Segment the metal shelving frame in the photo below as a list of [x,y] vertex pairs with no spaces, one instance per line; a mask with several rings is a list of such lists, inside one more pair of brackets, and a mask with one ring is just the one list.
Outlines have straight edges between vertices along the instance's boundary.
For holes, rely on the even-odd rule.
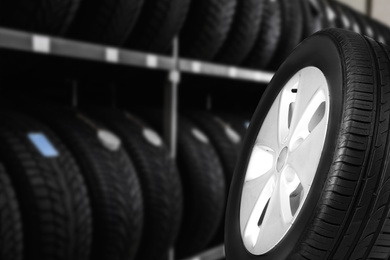
[[[179,42],[177,38],[174,40],[172,56],[164,56],[101,45],[36,34],[4,28],[0,28],[0,49],[6,49],[24,52],[33,53],[100,62],[116,65],[129,66],[149,69],[154,70],[164,70],[169,72],[167,83],[164,88],[164,138],[171,152],[171,157],[176,158],[176,142],[178,106],[178,90],[180,83],[181,73],[185,73],[226,78],[233,80],[242,80],[267,84],[272,79],[273,73],[265,71],[259,71],[230,66],[221,65],[188,59],[179,58]],[[224,245],[221,245],[183,260],[217,260],[225,257]],[[169,254],[169,260],[175,260],[173,248]]]

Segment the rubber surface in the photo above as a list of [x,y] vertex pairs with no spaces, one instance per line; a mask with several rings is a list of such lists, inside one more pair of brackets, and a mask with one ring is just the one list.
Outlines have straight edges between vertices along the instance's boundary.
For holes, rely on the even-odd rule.
[[353,31],[357,33],[362,33],[361,26],[360,28],[359,23],[356,19],[355,15],[354,15],[349,7],[343,4],[338,3],[339,6],[341,11],[345,16],[349,26],[346,26],[345,30],[346,29]]
[[31,32],[53,35],[61,35],[65,33],[73,19],[79,6],[80,0],[36,0],[32,1],[28,0],[1,0],[0,21],[0,26],[4,27],[8,27]]
[[302,38],[303,22],[302,14],[302,10],[300,7],[299,0],[277,0],[281,2],[280,3],[282,22],[281,32],[280,39],[278,43],[278,46],[270,64],[269,69],[275,70],[282,64],[285,59],[299,43]]
[[263,13],[264,5],[267,0],[248,0],[244,1],[238,1],[233,22],[226,39],[221,49],[215,59],[216,62],[232,65],[239,65],[248,54],[254,45],[260,29],[262,15]]
[[190,4],[190,0],[144,0],[145,2],[138,20],[133,31],[128,38],[125,45],[127,48],[158,53],[165,53],[168,51],[172,44],[174,37],[178,35],[184,23]]
[[195,125],[181,117],[180,122],[180,132],[178,138],[178,164],[179,170],[182,174],[184,189],[185,200],[184,209],[184,217],[183,222],[176,245],[178,256],[188,256],[200,252],[209,243],[216,232],[220,222],[222,221],[224,211],[226,186],[221,164],[216,152],[211,144],[200,140],[194,135],[193,130],[197,129]]
[[184,26],[180,34],[181,52],[181,56],[195,59],[206,60],[212,60],[220,49],[225,41],[227,37],[232,24],[236,8],[237,0],[199,0],[191,2],[189,14],[188,15]]
[[[90,212],[90,206],[86,188],[78,167],[70,153],[52,132],[39,123],[25,116],[9,112],[0,112],[1,123],[0,129],[0,156],[8,172],[20,206],[23,228],[24,240],[24,258],[33,259],[45,259],[49,260],[60,259],[77,259],[81,260],[89,258],[92,235],[92,218]],[[56,153],[46,155],[39,149],[42,139],[46,139],[48,143]],[[34,145],[29,135],[41,136],[41,141]],[[15,229],[21,228],[15,225]]]
[[140,187],[136,173],[130,160],[121,146],[114,150],[107,149],[99,140],[97,136],[98,129],[106,129],[101,124],[76,111],[70,110],[53,110],[44,114],[37,115],[59,134],[60,138],[71,150],[80,166],[87,186],[91,202],[93,221],[93,239],[91,253],[91,259],[109,260],[114,259],[133,259],[137,251],[143,225],[143,202]]
[[69,37],[80,40],[112,45],[116,46],[120,46],[124,43],[138,18],[144,0],[83,0],[67,35]]
[[4,260],[23,260],[23,246],[24,248],[23,237],[22,224],[19,206],[13,186],[7,173],[4,167],[0,164],[0,258]]
[[217,113],[217,116],[221,117],[224,121],[228,123],[234,130],[238,132],[241,137],[241,143],[242,143],[246,134],[250,121],[251,116],[247,115],[234,114],[224,113]]
[[245,59],[243,63],[244,66],[256,69],[263,69],[267,67],[273,56],[280,40],[281,32],[282,34],[281,27],[281,17],[280,2],[276,1],[268,0],[265,4],[262,18],[261,22],[261,26],[256,39],[255,43],[250,52]]
[[312,2],[308,0],[300,0],[300,4],[302,12],[303,18],[303,24],[302,39],[300,40],[303,40],[310,36],[316,32],[322,29],[322,19],[321,21],[322,14],[320,14],[319,10],[313,6]]
[[144,201],[144,228],[139,250],[136,259],[153,260],[159,260],[164,258],[167,254],[169,249],[173,247],[180,227],[183,207],[183,198],[181,181],[178,172],[162,139],[155,132],[151,133],[152,129],[138,118],[126,112],[115,110],[107,110],[99,109],[89,113],[96,116],[100,119],[122,139],[124,148],[134,163],[141,185]]
[[[221,117],[204,111],[193,111],[186,114],[207,136],[213,145],[223,166],[223,170],[226,182],[226,199],[229,192],[229,189],[239,153],[241,147],[243,136],[238,132],[225,120]],[[212,242],[213,245],[217,246],[224,243],[224,218]]]
[[[210,141],[204,133],[190,121],[183,117],[179,117],[177,153],[177,163],[183,184],[184,204],[183,220],[175,248],[176,254],[179,259],[199,253],[207,246],[216,233],[224,213],[226,190],[226,186],[221,163],[215,150]],[[155,111],[141,111],[142,117],[148,120],[152,126],[160,132],[162,131],[162,114]]]
[[350,29],[348,25],[346,24],[350,21],[346,21],[346,18],[344,13],[338,3],[338,2],[332,0],[328,0],[328,2],[330,6],[335,13],[336,14],[335,21],[335,28]]
[[[390,178],[389,159],[387,155],[390,150],[389,134],[390,116],[389,110],[390,70],[389,48],[363,36],[344,30],[331,29],[320,32],[303,43],[288,59],[277,73],[263,97],[256,112],[249,130],[233,181],[229,199],[226,224],[226,259],[387,259],[390,253],[390,246],[385,242],[389,240]],[[242,184],[250,153],[267,110],[286,81],[300,69],[308,66],[314,66],[322,70],[328,81],[331,101],[329,124],[324,147],[319,166],[311,190],[300,214],[283,240],[273,249],[265,255],[255,256],[248,254],[242,243],[238,216]]]
[[221,118],[204,111],[194,111],[186,113],[189,118],[208,136],[211,142],[215,148],[221,161],[223,168],[225,176],[226,182],[226,187],[230,187],[230,183],[232,178],[241,142],[241,136],[226,122]]

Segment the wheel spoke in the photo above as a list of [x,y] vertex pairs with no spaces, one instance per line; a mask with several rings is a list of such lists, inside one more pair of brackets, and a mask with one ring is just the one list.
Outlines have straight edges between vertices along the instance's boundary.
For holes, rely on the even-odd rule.
[[290,79],[289,84],[291,87],[280,92],[270,109],[264,121],[258,136],[257,142],[262,145],[269,147],[274,151],[278,150],[287,139],[288,135],[290,131],[290,124],[292,111],[296,97],[296,91],[298,87],[299,81],[299,76],[297,75]]
[[288,185],[286,182],[285,178],[279,178],[274,191],[269,202],[267,210],[265,214],[264,219],[260,228],[260,233],[257,241],[255,246],[257,250],[262,251],[266,248],[269,248],[276,244],[283,236],[290,226],[293,218],[290,207],[290,194],[288,190]]
[[317,169],[322,150],[326,128],[326,120],[323,119],[311,133],[305,139],[300,142],[294,150],[290,152],[288,159],[286,164],[294,170],[298,176],[303,188],[306,194],[310,188]]
[[325,115],[320,113],[326,110],[324,107],[326,98],[323,84],[316,82],[315,77],[316,73],[308,74],[308,72],[301,72],[301,78],[291,121],[291,124],[289,136],[289,147],[294,147],[295,143],[296,142],[306,138],[310,132],[310,127],[314,122],[315,124],[318,112],[320,117]]
[[258,223],[261,217],[266,206],[268,201],[272,194],[275,186],[275,177],[272,171],[271,171],[258,178],[250,181],[246,181],[244,184],[242,196],[240,213],[241,219],[241,229],[243,232],[243,236],[253,243],[256,242],[259,234],[259,230]]
[[282,145],[286,142],[290,131],[291,118],[294,110],[297,93],[300,79],[298,74],[293,77],[293,78],[289,80],[288,84],[290,87],[283,90],[281,93],[280,109],[278,117],[278,133],[277,131],[278,136],[279,144]]
[[245,180],[248,181],[255,179],[270,171],[274,165],[275,161],[275,153],[271,148],[259,145],[256,144],[253,149],[252,152],[250,160],[248,164]]
[[278,133],[279,129],[277,122],[278,118],[279,118],[280,108],[280,103],[281,95],[279,94],[277,98],[274,102],[269,111],[264,121],[256,142],[258,145],[262,145],[270,148],[274,151],[278,150],[279,144],[278,135],[275,133]]

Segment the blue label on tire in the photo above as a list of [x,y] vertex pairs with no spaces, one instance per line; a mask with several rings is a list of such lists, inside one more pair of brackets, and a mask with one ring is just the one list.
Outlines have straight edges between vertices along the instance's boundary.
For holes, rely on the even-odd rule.
[[51,143],[46,136],[42,133],[29,133],[28,136],[30,140],[38,150],[44,157],[56,157],[60,154],[58,152]]

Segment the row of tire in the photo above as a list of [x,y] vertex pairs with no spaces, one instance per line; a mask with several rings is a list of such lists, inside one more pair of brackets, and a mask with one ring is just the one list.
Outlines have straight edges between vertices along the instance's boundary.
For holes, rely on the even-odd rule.
[[2,6],[0,25],[35,32],[63,36],[76,39],[118,46],[125,46],[132,49],[160,53],[169,51],[174,37],[180,34],[180,48],[182,56],[234,65],[240,65],[258,69],[276,69],[298,43],[316,31],[329,27],[339,27],[363,32],[370,36],[389,41],[390,30],[382,24],[372,20],[333,0],[248,0],[244,1],[234,0],[128,0],[122,1],[114,0],[41,0],[32,2],[27,0],[6,0]]
[[[195,254],[213,243],[223,243],[223,222],[227,191],[232,174],[242,136],[246,129],[242,120],[231,116],[218,116],[203,112],[190,113],[185,117],[181,117],[179,123],[177,168],[159,134],[139,117],[120,110],[95,109],[81,112],[73,109],[47,109],[43,111],[31,111],[24,113],[9,111],[0,112],[0,234],[0,258],[4,260],[31,259],[67,259],[71,260],[84,259],[154,259],[165,259],[169,249],[175,247],[178,258]],[[162,129],[160,112],[142,112],[143,117],[157,129]]]

